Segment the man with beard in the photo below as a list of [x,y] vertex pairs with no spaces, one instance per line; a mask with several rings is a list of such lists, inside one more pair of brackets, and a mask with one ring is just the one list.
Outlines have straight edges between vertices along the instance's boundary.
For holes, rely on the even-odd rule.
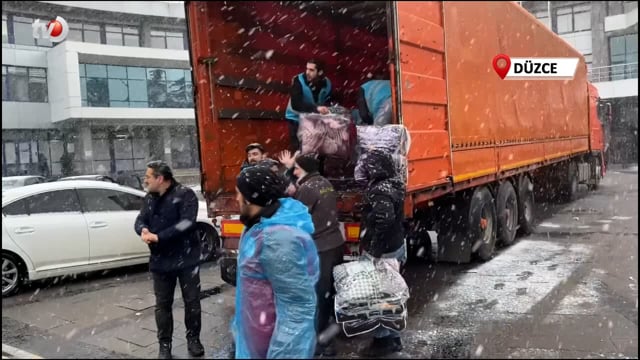
[[193,356],[203,356],[204,349],[199,339],[201,329],[200,276],[199,267],[201,251],[200,242],[195,231],[198,208],[198,200],[192,188],[183,186],[174,179],[170,168],[165,162],[155,161],[148,164],[144,180],[144,185],[148,192],[144,199],[144,204],[135,222],[135,231],[149,247],[151,253],[149,267],[153,277],[153,283],[156,300],[155,314],[159,347],[159,358],[171,358],[173,331],[174,326],[172,309],[176,284],[179,279],[185,310],[185,322],[188,352]]
[[284,182],[281,176],[262,166],[254,166],[243,170],[237,178],[236,185],[237,198],[241,214],[240,219],[245,227],[239,243],[237,266],[236,309],[232,327],[235,343],[235,358],[313,358],[316,341],[315,320],[316,300],[315,286],[319,276],[319,262],[316,248],[312,236],[314,229],[312,219],[305,205],[292,198],[284,198]]
[[290,135],[290,148],[291,152],[296,152],[300,147],[297,134],[298,130],[300,113],[312,113],[329,114],[330,112],[327,106],[331,102],[332,90],[332,86],[331,82],[324,74],[324,65],[320,60],[312,59],[307,61],[305,72],[299,74],[292,79],[291,97],[286,109],[286,119],[289,125]]
[[252,143],[248,145],[245,150],[246,152],[246,158],[241,167],[241,170],[251,166],[257,165],[258,163],[266,158],[266,153],[264,147],[259,143]]

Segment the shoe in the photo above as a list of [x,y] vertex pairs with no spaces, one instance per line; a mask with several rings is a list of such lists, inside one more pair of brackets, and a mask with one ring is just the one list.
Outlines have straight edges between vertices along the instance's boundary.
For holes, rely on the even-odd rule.
[[363,355],[367,357],[384,357],[393,354],[393,353],[402,351],[402,344],[400,338],[386,337],[382,338],[374,338],[370,346],[364,350]]
[[323,356],[332,357],[336,356],[337,354],[337,352],[335,346],[333,342],[330,342],[328,345],[324,346],[322,353]]
[[204,355],[204,348],[200,341],[197,339],[193,339],[195,340],[188,340],[188,351],[190,355],[194,357],[198,357]]
[[172,359],[172,353],[171,355],[172,347],[171,343],[160,343],[159,350],[158,359]]

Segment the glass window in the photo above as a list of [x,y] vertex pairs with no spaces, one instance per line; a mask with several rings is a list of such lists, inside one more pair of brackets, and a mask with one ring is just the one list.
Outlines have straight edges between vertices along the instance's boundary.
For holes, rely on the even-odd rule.
[[119,191],[102,189],[79,189],[78,191],[82,201],[84,210],[88,212],[130,211],[139,211],[143,205],[143,198],[135,195]]
[[77,196],[73,190],[58,190],[35,195],[27,198],[27,208],[30,214],[58,213],[65,212],[80,212],[80,205]]
[[15,44],[24,45],[36,45],[35,39],[33,35],[33,30],[32,26],[34,19],[30,18],[17,16],[13,16],[13,22],[14,42]]
[[107,79],[89,78],[86,80],[87,96],[87,102],[88,106],[99,107],[109,107],[109,95]]
[[48,102],[48,93],[46,77],[46,69],[40,68],[33,68],[10,66],[3,66],[3,100],[8,101],[43,102]]
[[29,101],[34,102],[47,102],[48,98],[47,94],[48,94],[46,74],[46,70],[37,68],[29,68]]
[[7,66],[7,101],[29,101],[29,85],[28,72],[27,68],[23,67],[19,67]]
[[20,164],[28,164],[31,162],[30,145],[28,142],[21,142],[20,141],[19,146]]
[[5,158],[7,163],[15,164],[16,162],[15,142],[5,142],[4,147],[4,152]]
[[108,77],[112,79],[126,79],[127,77],[127,71],[126,67],[122,66],[114,66],[110,65],[106,68],[108,68]]
[[167,49],[171,49],[184,50],[184,35],[181,33],[175,33],[167,32],[166,42],[167,46]]
[[8,216],[27,215],[27,213],[26,200],[19,200],[5,206],[2,210],[4,215]]
[[138,101],[145,102],[148,100],[147,89],[145,80],[129,80],[129,101]]
[[129,159],[133,156],[132,149],[131,139],[127,138],[120,139],[116,139],[114,142],[115,153],[115,157],[121,159]]
[[[109,98],[113,107],[113,102],[128,102],[128,94],[127,81],[119,79],[108,79],[109,94]],[[128,104],[124,106],[124,107],[128,107]]]
[[146,69],[142,67],[127,67],[128,77],[130,79],[142,79],[142,80],[146,79]]
[[106,66],[102,65],[86,64],[86,76],[88,77],[105,78],[107,77],[107,73]]
[[139,47],[140,45],[140,39],[139,35],[124,34],[124,45],[126,46]]
[[151,47],[154,48],[159,48],[163,49],[167,48],[166,45],[166,36],[165,32],[161,31],[151,31]]
[[572,6],[561,7],[555,9],[556,21],[556,29],[558,34],[563,34],[581,31],[591,30],[591,6],[589,2]]
[[83,41],[83,37],[82,24],[74,23],[68,23],[69,27],[69,31],[66,40],[82,42]]
[[2,14],[2,43],[8,43],[8,25],[7,20],[8,22],[7,15]]
[[117,45],[122,46],[123,44],[123,37],[122,33],[116,33],[107,31],[106,34],[106,44],[113,45]]
[[85,69],[85,64],[79,64],[79,72],[81,77],[82,77],[86,76]]
[[100,26],[98,25],[94,25],[84,24],[83,26],[83,30],[84,42],[95,43],[99,44],[103,42],[101,42],[100,30]]

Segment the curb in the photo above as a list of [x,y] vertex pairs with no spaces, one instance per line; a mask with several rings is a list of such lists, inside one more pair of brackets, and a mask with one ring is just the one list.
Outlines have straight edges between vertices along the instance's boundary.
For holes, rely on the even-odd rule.
[[39,356],[19,349],[5,344],[3,342],[2,347],[2,358],[13,359],[44,359]]

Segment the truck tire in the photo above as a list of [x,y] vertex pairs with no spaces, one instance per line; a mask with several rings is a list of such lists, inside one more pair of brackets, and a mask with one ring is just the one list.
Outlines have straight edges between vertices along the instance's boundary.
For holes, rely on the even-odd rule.
[[468,231],[471,249],[475,256],[484,261],[490,260],[493,256],[497,238],[497,222],[496,209],[494,199],[488,188],[484,187],[480,187],[475,190],[470,202],[468,210]]
[[519,226],[519,232],[523,235],[527,235],[533,233],[534,229],[534,211],[535,205],[533,184],[528,176],[524,176],[520,179],[520,183],[518,187],[518,204]]
[[426,227],[419,223],[410,226],[407,230],[407,237],[406,241],[408,260],[410,262],[422,262],[431,263],[435,261],[435,260],[432,254],[432,244],[430,235]]
[[497,234],[498,244],[506,246],[513,244],[518,227],[518,199],[514,188],[510,181],[504,181],[499,187],[496,202],[496,208],[498,220]]
[[579,182],[578,177],[578,172],[577,165],[573,162],[569,162],[567,166],[566,173],[562,188],[560,195],[561,201],[566,202],[573,202],[577,198]]

